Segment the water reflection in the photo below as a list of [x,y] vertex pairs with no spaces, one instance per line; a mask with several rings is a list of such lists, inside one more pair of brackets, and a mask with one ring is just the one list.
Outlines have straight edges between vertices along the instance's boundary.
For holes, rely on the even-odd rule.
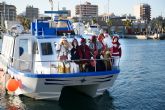
[[116,108],[113,103],[115,102],[113,102],[114,98],[110,95],[109,91],[105,91],[104,94],[99,96],[95,98],[95,102],[96,101],[98,106],[98,110],[115,110]]
[[59,102],[60,106],[64,109],[62,110],[110,110],[115,108],[112,103],[113,99],[109,94],[109,92],[106,92],[102,95],[95,98],[92,98],[81,93],[73,88],[69,87],[67,87],[63,89],[62,92]]
[[26,107],[25,104],[24,105],[19,96],[9,95],[4,95],[6,96],[1,96],[0,104],[1,102],[0,106],[1,105],[0,109],[3,110],[25,110]]
[[65,110],[98,110],[98,109],[97,105],[94,99],[81,93],[75,89],[71,87],[67,87],[63,88],[63,89],[61,93],[61,96],[59,100],[59,103],[61,107]]
[[60,101],[50,100],[34,100],[34,99],[23,96],[6,95],[2,97],[1,96],[0,105],[0,110],[114,110],[115,108],[113,104],[113,98],[108,94],[110,93],[106,92],[102,95],[95,98],[92,98],[83,94],[71,87],[66,87],[62,90],[62,94],[59,100]]

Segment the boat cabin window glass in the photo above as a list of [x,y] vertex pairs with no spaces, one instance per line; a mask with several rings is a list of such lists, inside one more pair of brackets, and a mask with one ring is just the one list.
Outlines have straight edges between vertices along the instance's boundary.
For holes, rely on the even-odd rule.
[[49,21],[49,27],[52,28],[56,28],[57,26],[57,22],[51,21]]
[[28,39],[20,39],[19,44],[19,51],[20,55],[22,55],[26,53],[27,55],[28,53]]
[[62,21],[58,21],[57,24],[57,28],[68,28],[68,26],[66,22]]
[[50,42],[48,43],[41,43],[42,56],[43,55],[52,55],[53,53],[52,47]]
[[89,26],[92,28],[97,28],[97,26]]

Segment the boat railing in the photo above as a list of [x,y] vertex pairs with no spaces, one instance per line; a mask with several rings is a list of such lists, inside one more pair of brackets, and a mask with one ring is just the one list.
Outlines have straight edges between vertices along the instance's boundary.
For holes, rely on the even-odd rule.
[[66,73],[71,73],[88,72],[106,71],[110,71],[114,69],[119,69],[119,66],[120,58],[108,58],[106,59],[90,59],[72,60],[66,60],[62,61],[60,60],[56,60],[38,61],[30,61],[19,59],[13,59],[13,64],[12,62],[9,66],[13,68],[15,68],[20,71],[31,72],[38,74],[46,74],[61,73],[59,74]]

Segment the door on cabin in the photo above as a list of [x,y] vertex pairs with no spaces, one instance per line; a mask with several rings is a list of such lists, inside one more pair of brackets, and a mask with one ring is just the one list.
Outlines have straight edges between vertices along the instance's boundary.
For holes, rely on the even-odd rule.
[[24,71],[31,72],[32,70],[32,43],[31,38],[27,37],[24,38],[16,39],[15,52],[14,57],[15,55],[15,59],[14,64],[16,67],[18,69],[22,71]]

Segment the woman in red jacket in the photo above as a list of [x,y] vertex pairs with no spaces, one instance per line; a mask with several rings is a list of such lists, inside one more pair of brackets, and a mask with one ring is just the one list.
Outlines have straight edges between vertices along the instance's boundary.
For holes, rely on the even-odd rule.
[[112,41],[111,53],[112,55],[113,66],[117,67],[119,65],[119,61],[121,57],[122,52],[121,47],[119,41],[119,37],[117,36],[113,36]]

